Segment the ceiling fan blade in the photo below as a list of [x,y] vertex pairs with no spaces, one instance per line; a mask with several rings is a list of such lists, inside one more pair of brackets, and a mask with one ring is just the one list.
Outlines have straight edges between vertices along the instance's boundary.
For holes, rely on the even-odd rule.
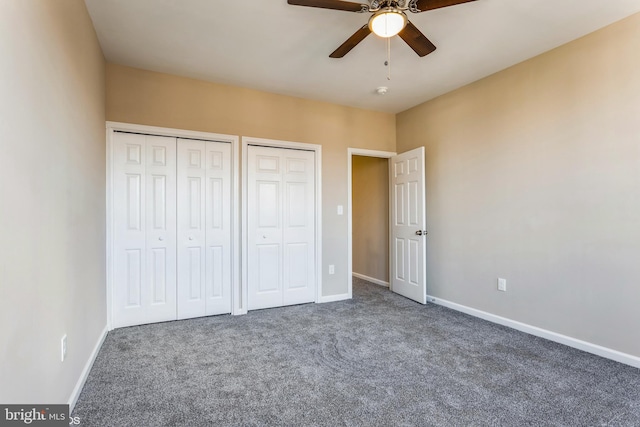
[[452,6],[469,2],[477,0],[418,0],[416,4],[417,9],[421,11],[426,11],[446,7]]
[[359,43],[367,37],[371,32],[371,31],[368,25],[365,25],[357,31],[348,39],[337,49],[332,53],[330,55],[331,58],[342,58]]
[[322,8],[355,12],[360,12],[369,10],[369,5],[337,0],[288,0],[288,4],[293,5],[312,7]]
[[403,30],[398,34],[421,58],[431,53],[436,50],[436,46],[419,31],[411,22],[407,22],[407,24]]

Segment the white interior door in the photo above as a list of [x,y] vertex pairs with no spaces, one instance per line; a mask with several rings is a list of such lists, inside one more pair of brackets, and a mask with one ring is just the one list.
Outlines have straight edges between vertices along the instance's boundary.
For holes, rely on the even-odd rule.
[[114,284],[113,301],[114,327],[120,327],[153,322],[172,320],[176,319],[176,178],[176,138],[123,133],[115,133],[113,143],[113,161],[114,251]]
[[423,304],[426,303],[426,255],[425,185],[424,146],[390,158],[390,193],[391,197],[390,218],[390,255],[391,259],[390,286],[392,291]]
[[255,146],[248,146],[248,179],[247,184],[248,238],[247,259],[248,283],[248,310],[311,302],[315,301],[316,286],[315,275],[315,152]]
[[182,319],[231,312],[231,177],[230,144],[207,141],[178,139],[178,225],[177,229],[178,243],[178,301],[177,318]]

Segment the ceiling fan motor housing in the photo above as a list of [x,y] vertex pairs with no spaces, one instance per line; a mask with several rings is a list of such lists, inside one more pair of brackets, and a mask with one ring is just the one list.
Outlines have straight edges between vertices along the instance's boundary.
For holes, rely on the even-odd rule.
[[381,9],[388,8],[394,8],[400,10],[405,10],[410,9],[411,4],[407,5],[407,0],[401,0],[397,1],[393,0],[370,0],[369,12],[375,12]]

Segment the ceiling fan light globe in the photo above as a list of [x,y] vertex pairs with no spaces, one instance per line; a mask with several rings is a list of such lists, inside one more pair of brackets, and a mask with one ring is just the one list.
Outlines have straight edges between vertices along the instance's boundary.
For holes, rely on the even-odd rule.
[[392,9],[385,9],[378,12],[371,17],[369,21],[369,27],[373,33],[380,37],[387,38],[397,35],[407,25],[407,18],[405,14],[400,11]]

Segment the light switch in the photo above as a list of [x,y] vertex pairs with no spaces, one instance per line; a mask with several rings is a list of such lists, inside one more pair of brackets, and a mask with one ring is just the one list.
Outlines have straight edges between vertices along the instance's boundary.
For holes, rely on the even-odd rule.
[[339,215],[343,215],[343,205],[338,205],[337,208],[337,214]]

